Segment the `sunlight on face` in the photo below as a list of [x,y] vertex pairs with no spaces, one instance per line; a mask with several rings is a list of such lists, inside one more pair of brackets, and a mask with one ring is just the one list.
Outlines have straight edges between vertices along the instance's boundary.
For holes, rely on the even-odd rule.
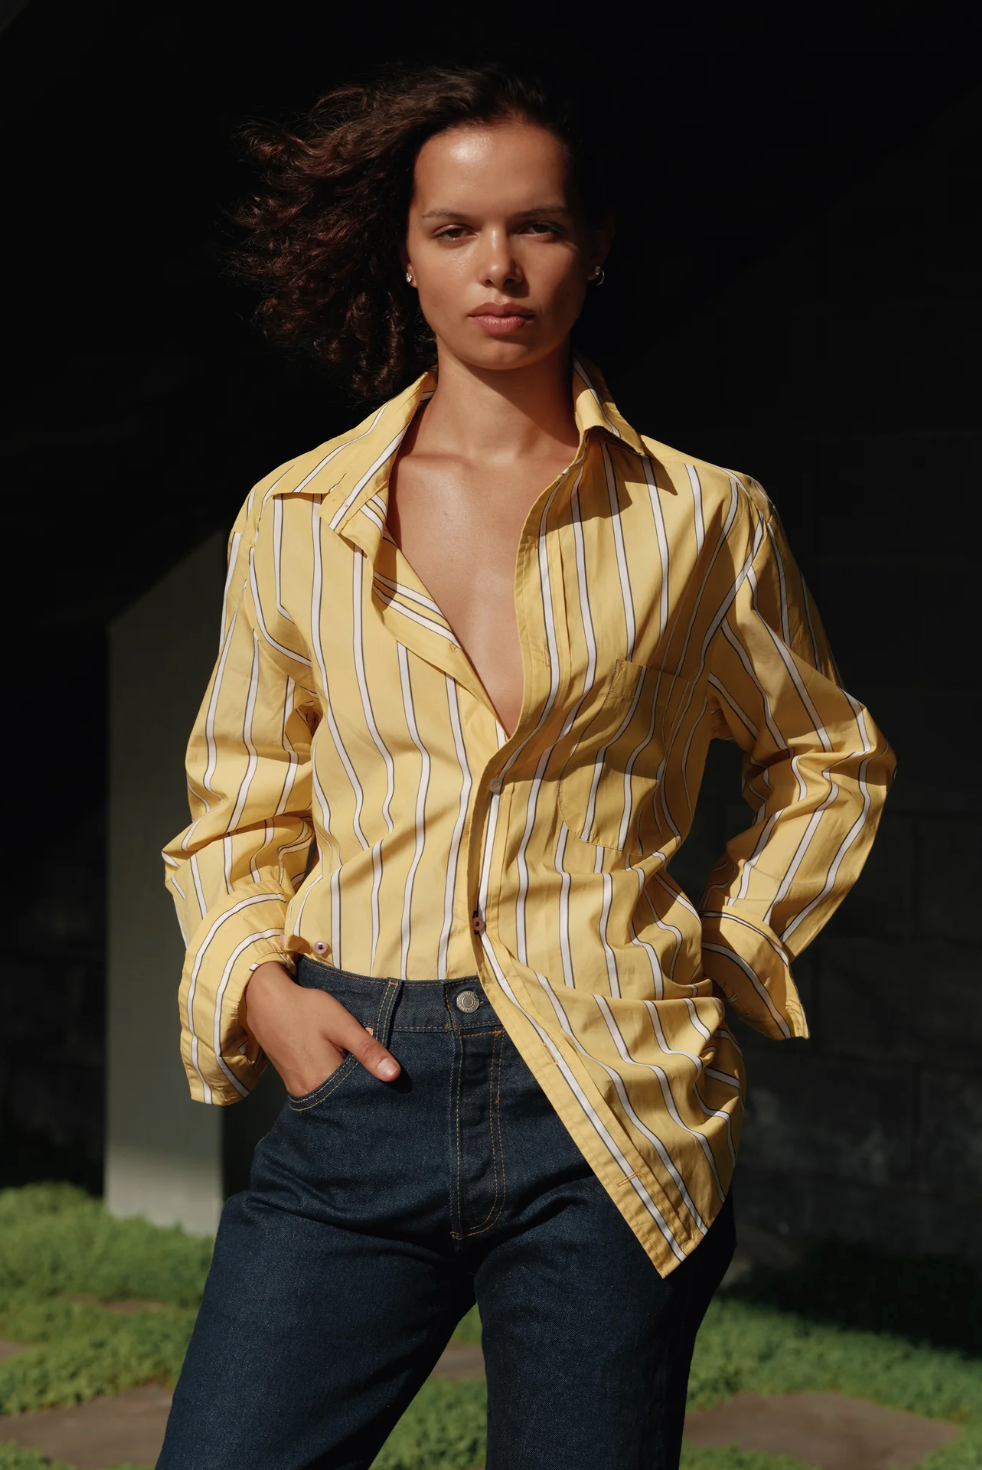
[[422,313],[436,336],[439,350],[475,368],[508,369],[529,365],[562,348],[582,307],[589,270],[602,259],[606,242],[601,231],[590,227],[573,192],[565,147],[553,134],[526,121],[512,121],[455,127],[428,139],[421,149],[416,163],[405,255],[418,292]]

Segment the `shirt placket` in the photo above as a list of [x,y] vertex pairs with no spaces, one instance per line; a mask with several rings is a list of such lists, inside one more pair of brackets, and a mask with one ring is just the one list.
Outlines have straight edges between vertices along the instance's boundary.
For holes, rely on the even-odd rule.
[[[557,483],[545,489],[530,510],[523,527],[516,560],[515,604],[523,663],[523,699],[520,717],[513,733],[486,766],[474,797],[484,808],[475,810],[468,867],[469,891],[474,896],[471,923],[478,958],[487,929],[487,911],[495,903],[497,868],[507,843],[506,815],[511,806],[503,801],[508,774],[527,747],[547,710],[553,717],[562,706],[566,692],[564,672],[569,670],[569,651],[562,563],[556,532],[549,529],[548,521],[555,519],[555,496],[565,495],[584,464],[588,442],[584,436],[575,458]],[[548,507],[547,524],[543,527],[543,510]]]

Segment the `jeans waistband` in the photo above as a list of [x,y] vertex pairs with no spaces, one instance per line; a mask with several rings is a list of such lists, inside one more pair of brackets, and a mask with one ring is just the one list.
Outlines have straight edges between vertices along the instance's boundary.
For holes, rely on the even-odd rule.
[[409,980],[360,975],[302,955],[297,966],[297,980],[301,985],[326,991],[356,1014],[383,1008],[392,1017],[391,1030],[409,1029],[474,1030],[502,1024],[483,990],[478,974],[450,980]]

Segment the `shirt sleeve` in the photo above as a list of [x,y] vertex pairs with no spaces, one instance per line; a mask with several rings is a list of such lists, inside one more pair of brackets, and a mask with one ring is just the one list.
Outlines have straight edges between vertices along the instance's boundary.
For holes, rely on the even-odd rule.
[[293,966],[283,944],[286,908],[305,872],[312,838],[310,742],[320,712],[309,689],[310,660],[296,644],[299,638],[289,619],[270,615],[261,598],[257,570],[257,530],[249,498],[232,531],[219,654],[188,743],[186,764],[192,822],[163,849],[166,884],[174,899],[187,948],[179,995],[183,1058],[194,1100],[219,1104],[236,1102],[253,1088],[267,1060],[240,1020],[241,1000],[250,975],[257,965],[272,958]]
[[862,704],[843,689],[818,613],[790,552],[780,520],[758,484],[749,480],[751,509],[738,558],[733,596],[709,646],[708,675],[721,733],[734,739],[743,751],[744,797],[754,814],[754,823],[727,843],[725,855],[711,872],[700,903],[704,973],[720,987],[741,1017],[763,1033],[777,1039],[808,1036],[807,1024],[791,972],[792,961],[822,928],[858,877],[872,844],[895,767],[895,755]]

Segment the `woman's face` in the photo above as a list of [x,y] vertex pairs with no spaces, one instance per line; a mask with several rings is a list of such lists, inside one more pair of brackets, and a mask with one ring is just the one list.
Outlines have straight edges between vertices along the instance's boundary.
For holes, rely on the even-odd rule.
[[603,260],[610,232],[588,226],[573,192],[565,148],[549,131],[524,121],[455,127],[428,139],[417,157],[404,260],[419,295],[422,313],[436,336],[440,350],[477,369],[504,370],[527,366],[562,348],[580,312],[591,271]]

